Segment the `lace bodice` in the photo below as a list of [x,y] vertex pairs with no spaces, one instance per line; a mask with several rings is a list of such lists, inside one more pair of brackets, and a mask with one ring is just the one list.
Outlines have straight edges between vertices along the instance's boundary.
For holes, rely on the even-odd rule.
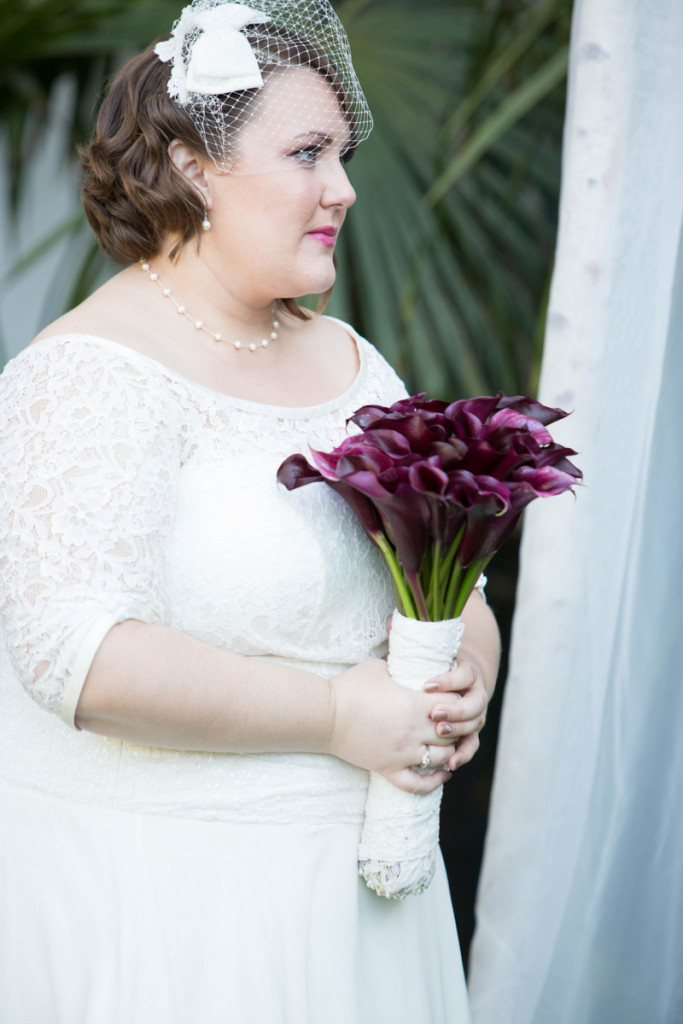
[[[121,806],[205,816],[230,815],[231,801],[248,800],[254,773],[272,774],[272,763],[286,757],[300,766],[303,785],[313,763],[333,774],[355,808],[366,774],[334,760],[303,755],[205,755],[146,749],[66,729],[48,710],[72,724],[77,699],[96,648],[112,625],[128,617],[165,624],[241,654],[301,664],[326,677],[359,660],[384,653],[386,618],[393,606],[390,581],[381,559],[342,500],[323,484],[290,493],[276,485],[276,469],[287,454],[336,445],[345,435],[347,417],[363,403],[393,401],[405,394],[402,384],[372,346],[356,336],[361,366],[355,381],[340,398],[312,408],[276,408],[225,396],[174,374],[160,364],[113,342],[80,334],[44,339],[9,363],[0,379],[0,584],[2,627],[10,664],[3,668],[2,684],[16,719],[0,742],[0,771],[41,787]],[[22,697],[17,678],[39,707]]]

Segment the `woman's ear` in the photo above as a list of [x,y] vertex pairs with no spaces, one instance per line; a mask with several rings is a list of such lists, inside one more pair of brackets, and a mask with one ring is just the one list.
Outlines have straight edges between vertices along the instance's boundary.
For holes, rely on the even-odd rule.
[[176,169],[195,189],[198,193],[206,210],[211,209],[211,204],[208,181],[204,172],[204,163],[199,155],[184,143],[177,139],[171,142],[168,148],[169,157]]

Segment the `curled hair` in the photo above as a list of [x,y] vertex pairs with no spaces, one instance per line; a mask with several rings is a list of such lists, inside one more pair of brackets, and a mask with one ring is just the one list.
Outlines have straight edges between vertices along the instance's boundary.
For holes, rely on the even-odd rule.
[[104,253],[115,262],[125,264],[158,254],[167,235],[176,233],[183,244],[200,237],[204,208],[199,194],[176,168],[168,153],[170,143],[176,138],[200,155],[209,158],[204,145],[189,116],[167,94],[168,69],[149,48],[131,60],[118,72],[101,106],[93,139],[80,153],[83,173],[82,199],[86,214]]

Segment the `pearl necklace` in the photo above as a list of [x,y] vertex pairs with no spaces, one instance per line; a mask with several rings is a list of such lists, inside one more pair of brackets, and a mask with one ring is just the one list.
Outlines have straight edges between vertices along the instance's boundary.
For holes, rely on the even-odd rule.
[[161,289],[164,296],[170,299],[176,307],[177,313],[187,318],[198,331],[203,331],[209,335],[217,342],[227,341],[237,350],[244,349],[254,352],[260,348],[264,349],[268,347],[270,342],[278,339],[279,322],[275,317],[275,304],[273,308],[272,330],[269,337],[262,338],[260,342],[245,343],[239,340],[230,341],[220,334],[207,328],[201,320],[195,320],[187,311],[185,306],[177,301],[169,289],[159,279],[159,275],[152,270],[149,263],[141,259],[140,263],[141,269],[147,273],[151,281],[156,282]]

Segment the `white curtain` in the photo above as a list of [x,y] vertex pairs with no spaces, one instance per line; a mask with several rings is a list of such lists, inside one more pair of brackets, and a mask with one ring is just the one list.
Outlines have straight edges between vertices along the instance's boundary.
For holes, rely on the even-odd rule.
[[558,248],[542,374],[541,401],[575,410],[553,433],[579,452],[586,485],[576,496],[538,501],[529,511],[524,534],[518,601],[470,973],[474,1024],[682,1024],[683,1015],[683,236],[683,0],[577,0],[574,10]]

